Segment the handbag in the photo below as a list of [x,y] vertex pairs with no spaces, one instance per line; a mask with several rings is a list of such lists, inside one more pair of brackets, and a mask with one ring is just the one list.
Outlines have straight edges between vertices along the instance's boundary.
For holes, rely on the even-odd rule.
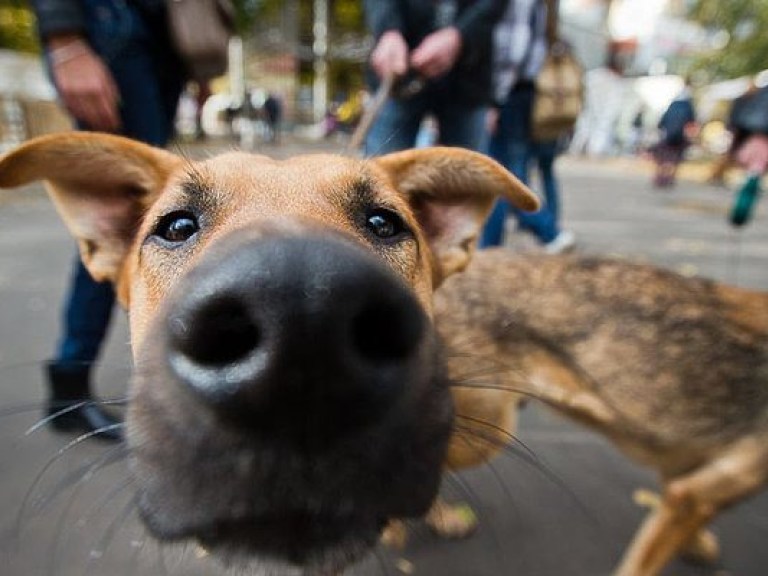
[[548,48],[547,54],[535,82],[535,98],[533,106],[531,131],[533,139],[537,141],[544,141],[557,139],[572,130],[583,108],[583,81],[584,69],[568,45],[558,38],[558,0],[548,0],[547,5],[547,13],[546,32]]
[[206,81],[224,74],[227,70],[229,41],[234,32],[234,8],[229,0],[168,0],[168,14],[171,38],[174,46],[184,64],[191,79],[199,81]]

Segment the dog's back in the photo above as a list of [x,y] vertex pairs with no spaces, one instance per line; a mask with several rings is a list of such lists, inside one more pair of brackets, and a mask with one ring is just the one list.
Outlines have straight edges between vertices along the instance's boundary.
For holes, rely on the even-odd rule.
[[[498,360],[496,378],[504,386],[537,394],[537,390],[547,390],[542,396],[570,414],[599,428],[636,457],[672,477],[694,467],[726,445],[757,430],[768,431],[768,294],[727,287],[708,280],[686,278],[659,268],[599,258],[522,256],[497,250],[480,253],[465,274],[449,280],[438,292],[438,317],[442,334],[454,349],[471,355],[476,339],[491,339]],[[578,401],[572,411],[567,402],[559,403],[552,391],[558,389],[600,401],[599,409],[582,410]],[[468,334],[458,335],[453,326],[467,327]]]

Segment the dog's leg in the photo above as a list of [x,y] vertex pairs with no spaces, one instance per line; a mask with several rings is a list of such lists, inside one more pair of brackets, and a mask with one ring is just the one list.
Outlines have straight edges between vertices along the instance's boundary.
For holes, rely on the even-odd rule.
[[691,540],[684,544],[681,554],[685,559],[698,563],[709,564],[714,564],[720,559],[720,545],[717,537],[710,529],[701,529],[695,534]]
[[450,504],[438,497],[433,504],[425,519],[425,521],[430,528],[441,537],[453,539],[463,538],[468,536],[475,531],[478,525],[478,520],[476,515],[472,508],[466,503]]
[[738,442],[707,465],[685,476],[669,481],[660,506],[650,515],[636,535],[616,572],[616,576],[655,576],[671,558],[689,545],[705,526],[720,510],[754,492],[765,483],[768,460],[768,451],[760,439],[751,437]]
[[[694,562],[708,564],[713,564],[720,558],[720,549],[717,537],[710,529],[701,529],[684,545],[680,555]],[[661,497],[658,493],[643,489],[637,489],[633,497],[636,503],[643,507],[654,511],[659,509],[662,503]]]

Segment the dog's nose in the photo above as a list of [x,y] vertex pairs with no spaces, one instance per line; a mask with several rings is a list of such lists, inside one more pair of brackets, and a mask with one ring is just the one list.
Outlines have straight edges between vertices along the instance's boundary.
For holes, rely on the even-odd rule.
[[271,437],[279,433],[327,438],[364,423],[376,422],[377,417],[390,409],[405,392],[402,385],[420,369],[419,355],[426,325],[423,310],[405,284],[372,255],[343,241],[327,239],[281,238],[252,241],[200,265],[183,281],[177,294],[182,294],[168,316],[168,357],[173,372],[183,385],[226,420],[257,429],[268,429]]

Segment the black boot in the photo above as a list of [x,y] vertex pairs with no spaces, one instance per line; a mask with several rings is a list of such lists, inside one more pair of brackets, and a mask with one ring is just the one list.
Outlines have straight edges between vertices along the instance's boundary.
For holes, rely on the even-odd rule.
[[[73,431],[85,433],[100,431],[94,436],[104,440],[119,441],[123,439],[122,427],[117,426],[120,422],[92,401],[89,379],[90,371],[90,364],[74,364],[70,365],[51,362],[46,367],[50,393],[46,416],[54,416],[48,423],[56,430],[69,432]],[[74,406],[79,407],[66,410]]]

